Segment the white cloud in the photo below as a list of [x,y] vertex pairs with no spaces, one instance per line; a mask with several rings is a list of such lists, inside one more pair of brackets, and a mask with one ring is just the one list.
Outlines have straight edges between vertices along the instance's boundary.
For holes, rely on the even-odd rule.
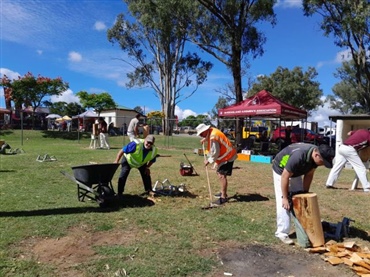
[[186,118],[191,115],[196,116],[197,116],[197,113],[189,109],[182,110],[179,106],[176,106],[175,109],[175,115],[179,116],[178,117],[179,122],[180,121]]
[[38,55],[42,55],[43,53],[43,51],[42,50],[38,50],[36,51]]
[[276,4],[275,3],[275,7],[289,8],[293,8],[302,7],[302,0],[278,0]]
[[94,25],[94,29],[98,31],[102,31],[107,29],[107,27],[104,22],[100,21],[96,21]]
[[352,58],[351,52],[348,48],[347,50],[345,50],[338,52],[337,53],[333,60],[325,61],[319,61],[316,66],[318,68],[320,68],[327,65],[340,64],[341,64],[346,61],[350,61]]
[[72,90],[68,89],[59,96],[52,96],[50,97],[50,101],[54,103],[55,102],[61,102],[72,103],[76,102],[76,103],[80,104],[80,102],[79,98],[75,95],[74,95]]
[[69,52],[68,56],[68,60],[72,62],[80,62],[82,59],[82,55],[79,53],[74,51],[70,51],[72,52]]
[[350,50],[348,49],[343,51],[338,52],[335,59],[335,63],[341,64],[342,63],[346,61],[348,61],[352,60],[352,55]]
[[0,68],[0,75],[1,79],[5,74],[10,80],[19,79],[17,78],[21,76],[22,75],[18,73],[6,68]]
[[[318,108],[318,110],[313,112],[312,114],[308,119],[309,122],[317,122],[319,127],[330,126],[330,123],[329,116],[339,115],[342,114],[338,111],[331,109],[328,102],[325,102],[323,107]],[[326,97],[322,97],[323,102],[325,98]]]

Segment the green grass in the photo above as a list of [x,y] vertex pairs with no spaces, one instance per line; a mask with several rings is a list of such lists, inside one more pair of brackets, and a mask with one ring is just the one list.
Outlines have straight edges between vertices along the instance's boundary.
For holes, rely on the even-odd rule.
[[[184,182],[189,192],[183,197],[157,197],[153,201],[137,196],[144,191],[138,170],[131,171],[126,187],[126,202],[118,203],[109,209],[103,209],[94,201],[78,202],[75,182],[59,173],[63,170],[72,175],[72,166],[94,163],[112,163],[119,149],[128,142],[127,137],[110,137],[111,150],[89,149],[90,134],[30,131],[22,132],[17,130],[2,132],[0,136],[13,148],[23,148],[24,153],[13,155],[0,155],[0,276],[59,276],[63,272],[72,276],[124,276],[123,269],[131,276],[210,276],[220,265],[216,252],[221,248],[242,246],[253,243],[272,245],[280,243],[274,238],[275,224],[275,206],[271,165],[236,161],[233,176],[229,177],[229,196],[237,194],[239,201],[234,201],[221,208],[206,210],[200,208],[209,205],[208,184],[202,156],[193,153],[200,146],[198,137],[190,136],[157,137],[156,145],[160,154],[172,157],[159,157],[151,169],[153,182],[168,179],[174,186]],[[344,170],[337,184],[339,190],[326,190],[324,186],[329,170],[319,167],[310,190],[318,194],[321,215],[323,220],[337,223],[345,216],[354,219],[353,228],[356,241],[366,244],[370,224],[368,217],[369,196],[360,191],[348,192],[354,176],[353,170]],[[76,238],[71,246],[65,245],[65,252],[74,247],[78,252],[87,249],[93,253],[91,258],[82,255],[78,263],[58,262],[60,243],[67,238]],[[187,163],[184,152],[192,163],[199,176],[180,176],[179,171],[180,162]],[[214,170],[208,169],[213,194],[219,190],[219,184]],[[42,257],[42,252],[37,252],[44,242],[50,244],[50,261]],[[58,160],[51,162],[36,162],[37,155],[52,155]],[[115,189],[119,172],[119,168],[112,181]]]

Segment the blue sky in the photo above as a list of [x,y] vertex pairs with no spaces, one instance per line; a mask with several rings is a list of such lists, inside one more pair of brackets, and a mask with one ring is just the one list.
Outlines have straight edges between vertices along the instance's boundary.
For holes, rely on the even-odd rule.
[[[53,78],[58,77],[69,83],[70,87],[57,101],[73,102],[78,100],[74,94],[82,90],[92,93],[109,92],[117,104],[131,108],[140,106],[147,112],[160,109],[160,103],[151,89],[127,89],[125,85],[130,67],[116,58],[124,58],[124,54],[117,44],[112,45],[107,39],[106,31],[113,26],[116,16],[125,10],[125,4],[120,0],[1,0],[1,26],[0,65],[1,75],[5,74],[12,79],[31,71],[35,76],[40,75]],[[277,24],[273,29],[270,25],[261,25],[267,37],[264,55],[252,61],[249,75],[255,77],[262,74],[269,75],[279,66],[291,69],[298,65],[305,70],[310,66],[315,67],[319,75],[316,80],[320,82],[324,95],[332,94],[331,88],[340,80],[334,78],[333,74],[340,65],[344,50],[335,46],[332,38],[324,37],[319,27],[320,17],[303,17],[300,0],[280,1],[276,4]],[[191,98],[179,103],[176,112],[180,119],[190,115],[204,114],[210,111],[216,103],[219,95],[215,90],[219,89],[232,82],[232,77],[224,65],[211,58],[207,53],[201,53],[203,59],[212,61],[214,65],[206,81]],[[309,121],[318,121],[320,126],[329,125],[328,115],[339,114],[325,107],[313,114]],[[0,91],[0,107],[5,107],[3,93]]]

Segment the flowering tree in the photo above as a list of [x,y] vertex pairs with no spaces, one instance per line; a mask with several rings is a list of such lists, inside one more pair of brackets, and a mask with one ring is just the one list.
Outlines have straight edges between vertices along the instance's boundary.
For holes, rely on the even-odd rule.
[[[31,106],[32,108],[32,114],[34,114],[35,110],[40,106],[43,100],[47,96],[56,96],[60,95],[69,88],[69,84],[65,82],[59,77],[53,79],[48,77],[44,77],[40,75],[36,77],[31,73],[29,72],[22,77],[20,75],[18,79],[10,80],[5,74],[0,80],[0,84],[4,89],[4,93],[6,108],[11,108],[11,101],[13,101],[15,106],[16,110],[20,110],[22,106],[26,107]],[[34,120],[33,125],[34,127]]]

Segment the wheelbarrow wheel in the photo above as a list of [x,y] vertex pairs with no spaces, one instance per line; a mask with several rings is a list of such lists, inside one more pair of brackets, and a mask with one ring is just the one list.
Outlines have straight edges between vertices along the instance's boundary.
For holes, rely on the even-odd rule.
[[109,199],[113,197],[114,195],[114,193],[112,189],[107,186],[103,185],[100,185],[98,189],[99,196],[98,203],[99,201],[99,206],[103,208],[108,206]]

